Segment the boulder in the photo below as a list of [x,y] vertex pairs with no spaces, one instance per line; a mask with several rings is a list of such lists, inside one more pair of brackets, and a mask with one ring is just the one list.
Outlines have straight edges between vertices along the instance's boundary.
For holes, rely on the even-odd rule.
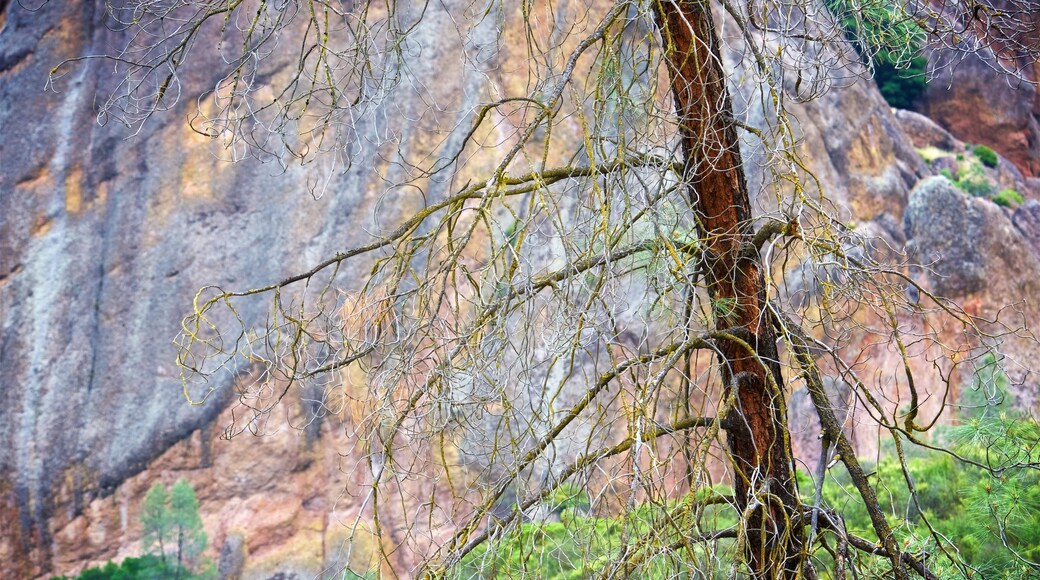
[[217,573],[220,580],[240,580],[244,566],[246,553],[244,535],[240,532],[232,532],[227,535],[220,551],[219,559],[217,565]]
[[932,147],[945,151],[954,151],[963,145],[947,131],[930,118],[917,112],[906,110],[895,110],[894,114],[901,130],[908,137],[915,147],[920,149]]
[[1040,286],[1035,274],[1040,271],[1040,264],[1029,243],[1001,208],[984,199],[970,197],[959,190],[944,177],[934,176],[921,181],[911,192],[906,218],[910,241],[909,248],[914,259],[925,266],[927,285],[935,294],[954,299],[964,299],[974,294],[983,292],[991,298],[989,304],[1005,304],[1025,296],[1037,296]]

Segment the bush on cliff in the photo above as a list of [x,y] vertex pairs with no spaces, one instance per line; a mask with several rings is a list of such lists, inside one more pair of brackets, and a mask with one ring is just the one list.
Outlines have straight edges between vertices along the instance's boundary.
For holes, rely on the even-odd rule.
[[924,40],[923,31],[911,20],[907,19],[893,7],[880,3],[851,4],[848,0],[827,0],[827,7],[835,14],[839,15],[839,23],[863,60],[872,66],[875,81],[882,95],[891,107],[903,109],[913,109],[916,102],[923,94],[927,85],[927,60],[921,53]]

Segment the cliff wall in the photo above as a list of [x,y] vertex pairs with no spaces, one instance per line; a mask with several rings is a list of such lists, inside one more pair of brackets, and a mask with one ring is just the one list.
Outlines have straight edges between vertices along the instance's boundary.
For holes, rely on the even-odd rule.
[[[215,399],[199,407],[186,405],[171,344],[198,288],[207,284],[239,289],[269,283],[305,269],[338,250],[356,245],[423,202],[418,192],[388,192],[387,184],[408,178],[408,167],[393,163],[377,148],[359,149],[349,170],[264,164],[248,158],[232,165],[219,158],[227,154],[187,127],[192,98],[149,120],[134,134],[114,123],[99,127],[96,95],[112,92],[114,81],[99,60],[71,67],[56,89],[46,90],[50,70],[63,60],[107,50],[117,39],[98,3],[0,4],[0,304],[0,517],[0,568],[10,577],[47,576],[137,553],[140,534],[136,511],[149,485],[186,476],[198,492],[215,559],[250,577],[297,573],[305,577],[346,565],[360,571],[379,565],[374,555],[380,545],[394,545],[416,528],[402,514],[379,532],[349,532],[366,499],[355,491],[367,480],[351,468],[364,458],[364,446],[351,438],[348,414],[314,419],[306,429],[294,429],[314,417],[304,394],[297,394],[261,437],[217,438],[231,418],[235,384],[215,385]],[[835,88],[821,100],[792,107],[806,161],[844,216],[899,247],[916,237],[920,251],[952,252],[981,238],[997,240],[964,253],[978,268],[941,270],[940,284],[962,275],[984,280],[979,286],[952,286],[951,297],[969,299],[982,314],[1018,291],[1035,295],[1037,223],[1028,210],[1013,221],[1011,212],[922,180],[933,173],[871,82]],[[422,98],[396,99],[353,129],[360,135],[397,133],[394,145],[405,159],[423,158],[444,134],[424,134],[416,128],[465,126],[451,111],[469,111],[485,98],[485,71],[457,65],[459,47],[478,52],[498,41],[495,20],[461,40],[446,13],[432,10],[413,40],[423,46],[424,66],[411,71],[422,92],[452,106],[435,114]],[[184,91],[214,83],[218,56],[199,47],[185,73]],[[751,125],[763,125],[769,114],[752,88],[736,84],[735,101]],[[769,155],[749,140],[745,152],[753,191],[768,192],[768,176],[760,170]],[[448,491],[440,484],[418,483],[406,493],[433,500]],[[245,320],[262,321],[265,305],[258,302],[240,313]],[[402,570],[414,565],[414,555],[395,553],[389,559]],[[275,74],[288,74],[292,56],[276,54]],[[736,51],[726,54],[731,70],[749,69]],[[451,184],[431,181],[426,196],[442,196]],[[921,225],[936,207],[949,225]],[[441,531],[423,528],[418,544],[433,542]],[[1030,172],[1037,162],[1029,148],[1020,164]],[[363,280],[371,263],[348,265]],[[809,440],[813,431],[806,425],[796,436]],[[1025,249],[1009,253],[997,251],[1004,244]],[[760,194],[758,204],[770,207],[769,193]],[[968,213],[950,214],[958,202]]]

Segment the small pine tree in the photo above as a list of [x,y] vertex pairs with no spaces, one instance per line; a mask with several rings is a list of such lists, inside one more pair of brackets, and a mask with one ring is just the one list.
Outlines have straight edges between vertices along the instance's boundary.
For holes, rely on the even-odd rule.
[[141,519],[143,527],[142,548],[146,553],[152,553],[153,548],[157,543],[159,557],[165,563],[166,544],[170,538],[170,524],[169,495],[165,486],[161,483],[156,483],[149,490],[146,495],[142,506]]
[[184,569],[193,569],[206,546],[207,538],[199,512],[199,504],[193,488],[186,480],[180,479],[172,487],[170,493],[170,530],[172,538],[176,541],[177,564]]

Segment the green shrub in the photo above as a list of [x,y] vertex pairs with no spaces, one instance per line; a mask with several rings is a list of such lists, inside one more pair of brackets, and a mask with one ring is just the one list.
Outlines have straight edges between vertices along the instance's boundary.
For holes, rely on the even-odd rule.
[[[580,511],[566,509],[559,522],[526,522],[512,528],[497,539],[480,545],[464,557],[452,578],[535,578],[551,580],[573,580],[602,576],[606,566],[626,551],[641,550],[647,540],[657,546],[667,546],[689,531],[689,504],[655,504],[647,503],[616,517],[583,516]],[[674,578],[725,578],[726,568],[720,564],[719,556],[736,548],[733,540],[721,539],[713,547],[697,546],[691,550],[667,550],[651,551],[628,576],[652,580]],[[699,508],[698,524],[708,529],[723,529],[736,524],[736,515],[729,505],[709,505]],[[582,490],[573,495],[567,492],[553,494],[549,499],[550,505],[556,505],[560,495],[567,503],[588,495]],[[719,487],[716,491],[724,494],[725,488]],[[566,486],[573,492],[581,488]]]
[[927,82],[926,70],[927,60],[924,56],[915,56],[904,66],[899,66],[887,52],[881,52],[876,56],[874,69],[876,82],[882,95],[891,107],[910,110],[926,90]]
[[924,92],[927,84],[927,60],[921,53],[925,38],[924,32],[909,15],[899,10],[895,5],[882,1],[840,0],[826,0],[826,4],[844,30],[846,36],[858,51],[862,60],[872,66],[876,83],[882,95],[891,107],[911,109]]
[[991,183],[983,176],[982,177],[975,175],[969,174],[956,181],[955,185],[967,193],[975,197],[980,197],[987,196],[991,193],[993,188]]
[[197,578],[185,570],[154,555],[146,555],[136,558],[127,558],[118,564],[110,561],[103,566],[88,568],[75,577],[52,577],[52,580],[165,580],[173,578],[181,578],[185,580]]
[[562,513],[565,510],[573,510],[582,514],[587,513],[591,506],[591,501],[586,490],[580,486],[570,483],[564,483],[558,487],[548,499],[549,507],[553,511]]
[[940,175],[944,177],[953,184],[957,181],[950,170],[946,168],[940,169]]
[[1006,188],[993,196],[991,200],[999,206],[1010,208],[1016,207],[1024,202],[1024,197],[1014,189]]
[[[1010,382],[992,353],[978,359],[971,387],[964,389],[958,402],[960,425],[943,429],[936,433],[939,446],[952,449],[961,457],[990,469],[961,462],[949,454],[904,445],[907,469],[914,480],[917,497],[912,499],[903,484],[905,477],[901,464],[893,450],[882,450],[882,460],[874,465],[867,465],[877,489],[885,491],[879,495],[886,513],[909,514],[906,525],[893,530],[902,544],[935,554],[940,553],[925,520],[950,543],[965,563],[979,570],[981,578],[1030,578],[1027,568],[1004,544],[1017,552],[1020,557],[1034,561],[1040,560],[1040,472],[1032,468],[1040,458],[1040,424],[1015,410]],[[876,536],[870,519],[847,473],[836,469],[829,472],[823,491],[825,503],[842,514],[849,532],[875,540]],[[803,475],[799,485],[803,492],[814,489]]]
[[968,167],[960,169],[958,178],[954,183],[958,187],[970,195],[977,197],[982,197],[990,195],[993,190],[993,186],[978,161],[969,162]]
[[974,148],[973,153],[986,167],[993,168],[998,167],[999,159],[995,151],[987,146],[979,145]]

